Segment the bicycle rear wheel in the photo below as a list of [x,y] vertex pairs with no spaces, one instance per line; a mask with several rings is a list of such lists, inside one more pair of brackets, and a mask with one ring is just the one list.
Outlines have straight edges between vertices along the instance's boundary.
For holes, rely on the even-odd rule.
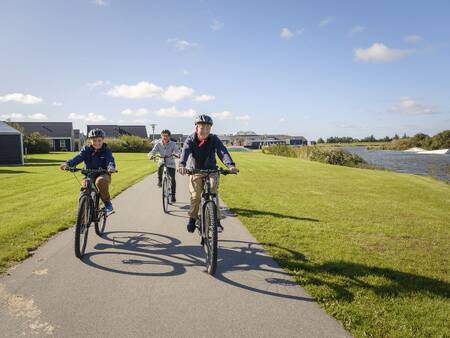
[[91,205],[89,197],[87,195],[83,195],[80,199],[79,204],[77,220],[75,231],[75,242],[74,244],[75,254],[77,258],[82,258],[85,252],[88,236],[88,231],[91,220]]
[[104,232],[106,226],[106,222],[107,218],[104,208],[102,208],[102,209],[98,211],[98,218],[95,223],[95,231],[98,236],[102,236]]
[[204,247],[206,255],[206,270],[210,275],[214,275],[217,267],[218,247],[217,215],[217,211],[216,206],[211,200],[205,204],[204,209]]
[[168,195],[168,182],[166,177],[163,178],[162,191],[162,198],[163,210],[166,214],[168,211],[169,198]]

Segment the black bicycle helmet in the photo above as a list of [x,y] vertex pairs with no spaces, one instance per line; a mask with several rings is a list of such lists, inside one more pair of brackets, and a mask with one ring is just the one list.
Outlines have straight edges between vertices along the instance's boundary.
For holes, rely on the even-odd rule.
[[90,130],[88,134],[88,138],[102,137],[103,138],[105,137],[105,133],[102,129],[96,128],[91,130]]
[[165,129],[161,131],[161,134],[169,134],[167,135],[171,136],[171,134],[170,130],[166,129]]
[[205,114],[200,114],[202,115],[197,116],[195,120],[195,124],[208,124],[212,126],[213,125],[213,121],[211,117]]

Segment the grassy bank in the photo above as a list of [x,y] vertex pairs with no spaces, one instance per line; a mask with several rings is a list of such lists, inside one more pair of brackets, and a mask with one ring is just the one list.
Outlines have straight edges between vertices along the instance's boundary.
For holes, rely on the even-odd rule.
[[[74,224],[75,220],[79,185],[71,173],[60,171],[58,167],[60,163],[70,157],[73,153],[51,153],[53,154],[32,155],[28,156],[28,162],[25,166],[9,167],[11,166],[0,167],[0,178],[2,185],[0,192],[0,273],[12,263],[27,257],[29,251],[35,248],[43,241],[56,232],[67,228]],[[112,177],[111,193],[114,196],[156,169],[154,162],[148,160],[145,154],[114,154],[120,172]]]
[[237,176],[224,178],[221,191],[223,199],[259,241],[263,243],[280,264],[292,274],[298,283],[309,291],[325,310],[336,318],[357,337],[445,337],[450,331],[450,209],[450,186],[430,178],[389,172],[327,165],[320,163],[253,153],[237,153],[233,155],[242,172]]
[[294,147],[286,145],[274,145],[272,146],[262,148],[262,153],[265,154],[279,156],[290,157],[336,165],[358,167],[366,166],[367,163],[359,156],[348,152],[337,147],[326,147],[310,146]]

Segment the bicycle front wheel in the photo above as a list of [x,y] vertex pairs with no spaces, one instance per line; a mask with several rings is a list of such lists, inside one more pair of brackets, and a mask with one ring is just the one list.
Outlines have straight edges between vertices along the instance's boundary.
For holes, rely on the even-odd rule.
[[95,223],[95,231],[98,236],[102,236],[104,232],[106,226],[106,222],[107,218],[104,208],[98,212],[98,218]]
[[85,252],[88,236],[88,231],[91,220],[90,209],[91,206],[89,196],[83,195],[80,199],[79,204],[77,220],[75,231],[75,241],[74,246],[75,250],[75,254],[77,258],[82,258]]
[[168,190],[168,182],[166,177],[163,178],[162,191],[162,198],[163,210],[166,214],[168,211],[169,198],[168,195],[169,195]]
[[204,242],[203,240],[206,256],[206,270],[210,275],[214,275],[216,270],[217,265],[218,249],[218,239],[217,222],[218,224],[217,215],[217,211],[216,206],[211,200],[205,204],[204,209]]

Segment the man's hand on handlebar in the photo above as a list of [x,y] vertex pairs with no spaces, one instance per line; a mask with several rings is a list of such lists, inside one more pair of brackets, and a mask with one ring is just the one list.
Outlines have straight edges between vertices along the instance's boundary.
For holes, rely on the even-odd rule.
[[234,167],[230,167],[229,170],[231,174],[237,174],[239,171],[239,169],[233,166]]
[[186,175],[188,171],[187,170],[185,167],[180,167],[182,166],[178,167],[178,172],[182,175]]
[[62,163],[60,166],[60,169],[64,171],[68,169],[66,168],[70,168],[69,167],[66,163]]

